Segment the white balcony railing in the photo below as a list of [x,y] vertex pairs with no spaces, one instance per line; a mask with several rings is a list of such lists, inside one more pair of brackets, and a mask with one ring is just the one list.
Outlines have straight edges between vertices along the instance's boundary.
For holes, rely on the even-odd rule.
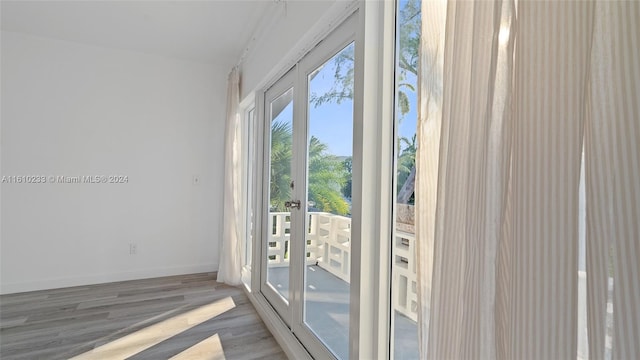
[[[320,212],[310,212],[309,217],[307,239],[307,264],[316,264],[344,281],[349,283],[350,269],[350,262],[351,218]],[[289,266],[290,217],[290,212],[272,212],[270,216],[268,225],[271,230],[268,249],[268,261],[269,267]]]
[[415,234],[399,230],[397,230],[394,245],[394,265],[393,269],[392,294],[395,298],[394,303],[395,310],[417,322],[417,310],[418,306],[417,299],[416,283],[417,279],[415,239]]
[[[309,217],[307,239],[307,264],[319,266],[347,283],[350,281],[350,256],[351,222],[350,218],[322,212],[310,212]],[[398,223],[395,240],[393,244],[393,273],[392,290],[394,310],[417,322],[416,261],[415,237],[413,225]],[[269,218],[269,227],[271,231],[268,249],[269,267],[280,267],[289,265],[289,258],[288,253],[290,234],[290,212],[272,212]],[[613,307],[611,301],[607,305],[608,318],[607,323],[606,350],[610,353],[612,340],[612,319]],[[586,273],[580,271],[579,278],[581,291],[586,291]],[[580,314],[579,328],[586,332],[586,312]],[[586,343],[580,342],[579,347],[579,360],[586,352]],[[613,293],[613,279],[609,277],[609,292]],[[585,302],[586,295],[581,293],[579,300]],[[412,224],[414,219],[409,219],[407,223]]]
[[[307,236],[307,264],[315,264],[344,281],[348,283],[350,279],[350,258],[351,218],[320,212],[309,212],[309,216]],[[415,263],[415,235],[405,231],[398,230],[394,244],[394,259],[395,263],[392,293],[394,297],[395,310],[417,322],[416,268]],[[290,212],[271,212],[268,225],[271,230],[268,247],[268,267],[274,267],[289,266]]]

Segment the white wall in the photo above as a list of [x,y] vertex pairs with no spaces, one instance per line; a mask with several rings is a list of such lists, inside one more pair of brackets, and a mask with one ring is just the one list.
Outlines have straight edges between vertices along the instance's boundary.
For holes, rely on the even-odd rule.
[[[241,100],[264,85],[265,81],[269,81],[271,76],[278,72],[283,65],[290,60],[301,55],[296,53],[300,48],[305,46],[308,39],[303,38],[313,29],[315,25],[321,23],[323,17],[337,2],[332,0],[322,0],[318,1],[291,1],[279,3],[280,7],[276,12],[264,33],[257,34],[256,41],[250,44],[250,51],[242,66],[241,91]],[[343,0],[342,3],[349,4]]]
[[[212,270],[217,269],[221,221],[224,119],[227,70],[210,65],[6,32],[2,32],[1,57],[1,164],[2,176],[37,175],[49,176],[128,175],[127,184],[2,184],[1,241],[1,292],[5,293]],[[130,255],[130,243],[137,243],[137,255]],[[194,175],[200,176],[200,184],[193,184]]]

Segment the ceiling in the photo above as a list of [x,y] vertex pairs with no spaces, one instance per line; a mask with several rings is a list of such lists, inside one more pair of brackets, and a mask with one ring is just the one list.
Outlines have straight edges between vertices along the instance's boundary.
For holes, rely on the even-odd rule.
[[229,66],[238,62],[245,48],[270,6],[274,6],[274,1],[222,1],[216,0],[198,1],[13,1],[1,0],[1,28],[5,31],[19,32],[39,36],[78,42],[100,46],[155,54]]

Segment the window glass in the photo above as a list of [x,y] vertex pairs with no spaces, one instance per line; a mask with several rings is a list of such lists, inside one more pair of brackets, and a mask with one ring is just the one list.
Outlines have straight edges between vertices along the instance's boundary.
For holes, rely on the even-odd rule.
[[395,211],[395,236],[391,241],[392,261],[391,303],[392,339],[393,359],[418,359],[417,297],[416,288],[415,220],[415,188],[417,141],[418,98],[417,100],[419,48],[421,25],[421,2],[416,0],[402,0],[397,2],[396,15],[396,61],[395,126],[396,130]]

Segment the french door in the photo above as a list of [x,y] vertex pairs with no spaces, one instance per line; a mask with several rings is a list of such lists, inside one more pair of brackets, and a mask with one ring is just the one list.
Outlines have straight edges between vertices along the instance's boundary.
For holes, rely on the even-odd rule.
[[294,334],[314,357],[323,358],[333,357],[347,359],[349,354],[351,237],[351,163],[353,151],[353,82],[356,17],[352,15],[269,88],[264,92],[264,151],[262,215],[260,290],[267,300]]

